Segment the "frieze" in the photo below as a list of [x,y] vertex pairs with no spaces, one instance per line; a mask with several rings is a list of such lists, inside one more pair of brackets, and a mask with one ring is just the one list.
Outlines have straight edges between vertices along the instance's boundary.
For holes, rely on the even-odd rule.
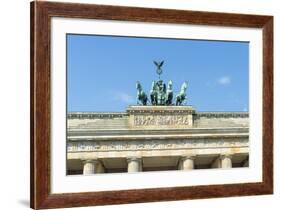
[[142,150],[167,150],[182,149],[205,148],[213,148],[236,147],[247,147],[249,143],[248,138],[244,138],[242,139],[235,139],[221,140],[217,141],[205,139],[200,140],[196,139],[180,140],[150,140],[136,141],[132,140],[124,141],[96,141],[70,142],[67,144],[67,148],[68,152],[78,152],[91,151],[95,152],[108,151],[127,151],[131,150],[135,151]]
[[249,118],[249,113],[247,112],[196,112],[195,117],[197,119],[201,118],[199,117],[214,118]]
[[196,112],[193,110],[171,110],[173,109],[167,110],[160,110],[156,109],[146,110],[138,110],[130,109],[126,111],[128,112],[113,113],[99,112],[95,113],[91,112],[71,112],[67,114],[67,118],[70,119],[108,119],[121,118],[128,117],[130,113],[131,114],[137,114],[150,113],[154,114],[154,113],[185,114],[193,114],[196,119],[201,117],[214,118],[248,118],[250,113],[246,112]]
[[108,119],[121,118],[128,117],[128,114],[124,112],[114,112],[110,113],[102,112],[70,112],[67,114],[67,118],[70,119]]

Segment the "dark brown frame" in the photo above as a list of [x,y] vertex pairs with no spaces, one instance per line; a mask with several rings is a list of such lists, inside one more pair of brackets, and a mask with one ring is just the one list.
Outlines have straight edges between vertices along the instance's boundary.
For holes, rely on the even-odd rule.
[[[252,195],[269,194],[273,194],[273,16],[268,16],[190,11],[145,8],[110,6],[106,6],[86,4],[46,2],[31,2],[31,132],[31,163],[30,192],[31,208],[37,209],[48,208],[71,207],[112,204],[118,204],[193,199]],[[50,194],[50,133],[51,129],[50,80],[50,21],[52,17],[60,17],[133,21],[167,23],[208,25],[258,28],[262,28],[263,34],[263,135],[263,182],[239,184],[211,185],[182,187],[157,188],[134,190],[109,191],[101,192],[88,192],[57,194]]]

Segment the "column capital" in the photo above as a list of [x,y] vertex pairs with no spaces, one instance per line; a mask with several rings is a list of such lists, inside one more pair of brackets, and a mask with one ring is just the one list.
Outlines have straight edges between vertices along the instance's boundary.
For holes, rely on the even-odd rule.
[[142,171],[142,161],[141,157],[137,156],[132,156],[134,157],[127,157],[127,162],[128,166],[127,167],[127,171],[130,173],[134,172],[138,172]]
[[220,158],[221,162],[221,168],[232,168],[232,156],[234,155],[230,154],[221,154]]
[[229,158],[231,159],[233,156],[233,154],[231,153],[225,153],[227,154],[222,154],[220,155],[220,159]]
[[185,160],[190,159],[191,160],[195,160],[196,156],[197,155],[184,155],[180,157],[181,160]]
[[96,158],[92,159],[82,159],[82,161],[84,164],[87,163],[96,163],[101,162]]
[[131,156],[133,157],[129,157],[125,158],[127,159],[127,162],[136,161],[141,162],[142,158],[143,157],[137,156]]
[[186,156],[181,156],[179,161],[178,168],[181,170],[190,170],[194,169],[194,161],[196,156],[194,155],[184,155]]
[[85,175],[89,175],[97,173],[97,168],[99,165],[99,161],[96,159],[84,159],[86,160],[82,160],[84,165],[83,168],[83,174]]

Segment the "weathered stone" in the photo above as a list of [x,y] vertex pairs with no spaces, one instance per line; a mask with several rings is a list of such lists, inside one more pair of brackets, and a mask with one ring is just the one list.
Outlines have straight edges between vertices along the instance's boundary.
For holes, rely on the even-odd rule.
[[222,154],[220,158],[221,158],[221,168],[231,168],[232,166],[232,164],[231,155],[227,154]]
[[98,160],[94,159],[87,159],[89,160],[84,160],[83,162],[84,164],[83,169],[83,173],[84,175],[88,175],[97,173],[99,162]]
[[130,173],[134,172],[138,172],[142,171],[142,167],[141,158],[137,157],[128,157],[127,160],[128,165],[127,170]]
[[[248,113],[208,112],[197,112],[190,106],[129,106],[126,113],[72,113],[68,114],[67,155],[67,160],[70,164],[68,170],[79,170],[85,174],[106,173],[104,172],[119,171],[138,172],[143,170],[158,170],[157,166],[161,170],[165,170],[168,166],[173,169],[190,170],[196,168],[213,168],[248,167],[249,141]],[[196,157],[196,159],[189,157]]]
[[195,156],[184,156],[182,157],[181,158],[179,164],[179,169],[182,170],[190,170],[194,169],[194,164]]
[[174,128],[191,128],[193,125],[193,117],[194,111],[192,107],[188,106],[130,106],[127,111],[129,115],[129,124],[130,128],[145,129],[153,129]]

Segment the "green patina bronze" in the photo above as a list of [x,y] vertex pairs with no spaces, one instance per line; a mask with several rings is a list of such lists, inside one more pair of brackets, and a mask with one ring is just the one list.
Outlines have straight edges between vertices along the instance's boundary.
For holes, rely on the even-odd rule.
[[148,101],[151,105],[158,106],[162,105],[160,106],[167,105],[165,106],[174,105],[183,105],[183,104],[186,99],[187,81],[182,84],[180,92],[176,95],[175,103],[173,103],[173,84],[171,80],[168,83],[167,88],[166,85],[160,77],[163,72],[162,67],[164,63],[164,61],[159,62],[153,61],[156,66],[157,67],[156,72],[159,76],[158,81],[152,81],[152,84],[150,92],[150,102],[148,98],[148,97],[144,91],[143,90],[141,85],[139,81],[138,80],[136,84],[137,92],[137,104],[146,105],[148,104]]

